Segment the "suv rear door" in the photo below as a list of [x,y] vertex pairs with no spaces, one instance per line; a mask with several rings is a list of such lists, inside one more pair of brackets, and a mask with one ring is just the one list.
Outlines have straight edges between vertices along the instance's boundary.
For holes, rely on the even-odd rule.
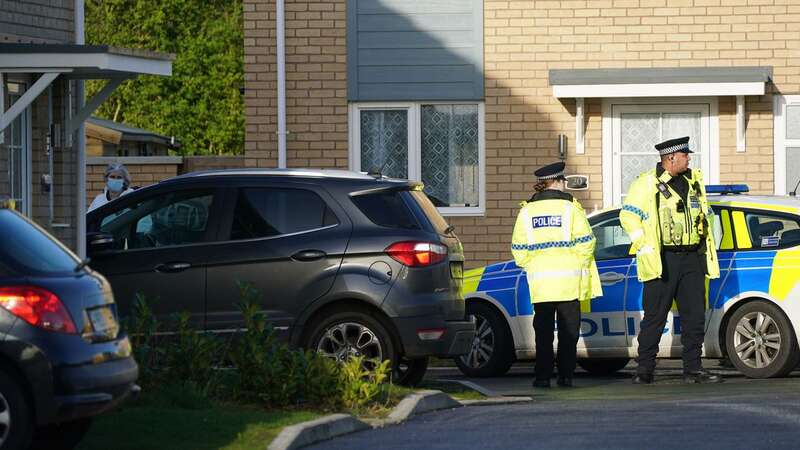
[[164,324],[174,312],[189,312],[192,326],[203,328],[205,315],[206,256],[210,252],[209,245],[216,232],[222,190],[209,185],[177,186],[173,184],[130,194],[94,211],[89,216],[87,231],[109,233],[114,236],[114,249],[91,255],[91,266],[105,276],[111,284],[122,316],[129,315],[136,295],[141,294],[155,300],[154,312]]
[[315,184],[286,181],[274,182],[255,181],[239,183],[229,194],[225,218],[220,228],[219,242],[214,251],[209,253],[207,327],[213,330],[228,330],[241,328],[243,324],[237,305],[240,301],[239,283],[248,283],[260,291],[268,322],[281,332],[277,335],[286,339],[290,327],[299,312],[330,289],[334,281],[350,238],[352,226],[346,214],[325,189]]

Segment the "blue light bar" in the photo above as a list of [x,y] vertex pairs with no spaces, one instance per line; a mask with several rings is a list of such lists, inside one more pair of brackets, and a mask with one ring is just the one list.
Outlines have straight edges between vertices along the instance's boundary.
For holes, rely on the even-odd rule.
[[730,185],[706,185],[705,188],[707,194],[738,194],[745,193],[749,192],[749,187],[745,184],[732,184]]

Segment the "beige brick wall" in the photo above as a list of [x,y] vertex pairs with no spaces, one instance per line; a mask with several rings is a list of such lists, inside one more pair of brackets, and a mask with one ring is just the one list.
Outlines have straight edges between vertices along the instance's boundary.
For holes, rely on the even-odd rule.
[[[285,7],[286,65],[287,150],[287,167],[347,167],[347,106],[346,87],[345,0],[288,0]],[[251,167],[277,167],[277,78],[275,24],[275,0],[244,0],[245,58],[246,164]]]
[[245,161],[245,156],[193,156],[191,157],[184,157],[182,166],[178,169],[178,173],[184,173],[208,170],[231,169],[244,167]]
[[[124,163],[131,176],[132,182],[132,186],[144,187],[175,176],[178,174],[181,166],[179,163],[170,164],[130,163]],[[92,201],[98,194],[102,193],[105,186],[104,175],[107,163],[95,163],[87,162],[86,178],[87,186],[86,192],[87,196],[87,207]]]
[[[602,101],[587,98],[585,155],[575,155],[575,101],[554,99],[548,80],[549,69],[594,68],[739,66],[774,66],[774,84],[767,95],[747,98],[747,152],[736,153],[735,98],[719,98],[720,172],[722,182],[747,182],[756,193],[772,193],[772,92],[800,93],[800,2],[796,0],[631,0],[515,1],[485,0],[484,8],[486,167],[487,212],[484,218],[449,218],[464,242],[470,267],[510,258],[509,239],[520,200],[528,199],[533,187],[532,172],[540,165],[555,160],[557,134],[566,134],[569,139],[568,171],[589,175],[592,189],[577,195],[587,209],[602,205]],[[346,96],[345,0],[322,2],[300,0],[287,3],[287,87],[289,111],[289,166],[346,166],[347,125]],[[247,130],[247,165],[276,165],[275,121],[274,2],[245,0],[245,30]],[[312,127],[329,124],[322,132]],[[327,62],[314,60],[329,55]],[[330,149],[321,156],[320,147]]]

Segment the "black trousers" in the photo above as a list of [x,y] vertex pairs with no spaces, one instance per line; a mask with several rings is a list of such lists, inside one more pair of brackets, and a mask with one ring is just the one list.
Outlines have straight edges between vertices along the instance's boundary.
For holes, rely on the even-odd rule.
[[682,354],[684,372],[701,370],[701,354],[704,337],[705,319],[705,282],[703,265],[701,259],[705,257],[695,252],[680,253],[676,252],[662,252],[663,273],[661,278],[644,282],[643,301],[644,314],[638,338],[638,373],[652,374],[656,364],[656,355],[667,317],[674,299],[677,304],[680,318]]
[[552,376],[554,368],[554,354],[553,350],[554,326],[557,320],[558,338],[558,357],[559,376],[572,377],[576,366],[576,347],[579,335],[580,321],[580,306],[578,300],[559,302],[537,302],[534,306],[533,328],[535,332],[536,354],[535,369],[536,379],[548,379]]

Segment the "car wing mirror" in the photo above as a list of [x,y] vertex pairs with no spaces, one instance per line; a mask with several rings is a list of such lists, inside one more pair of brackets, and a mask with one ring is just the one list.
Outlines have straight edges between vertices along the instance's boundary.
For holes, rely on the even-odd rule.
[[87,254],[94,255],[113,249],[114,243],[114,237],[111,233],[97,232],[89,232],[86,239],[87,247]]
[[565,177],[566,179],[566,189],[571,190],[588,190],[588,177],[581,175],[569,175]]

